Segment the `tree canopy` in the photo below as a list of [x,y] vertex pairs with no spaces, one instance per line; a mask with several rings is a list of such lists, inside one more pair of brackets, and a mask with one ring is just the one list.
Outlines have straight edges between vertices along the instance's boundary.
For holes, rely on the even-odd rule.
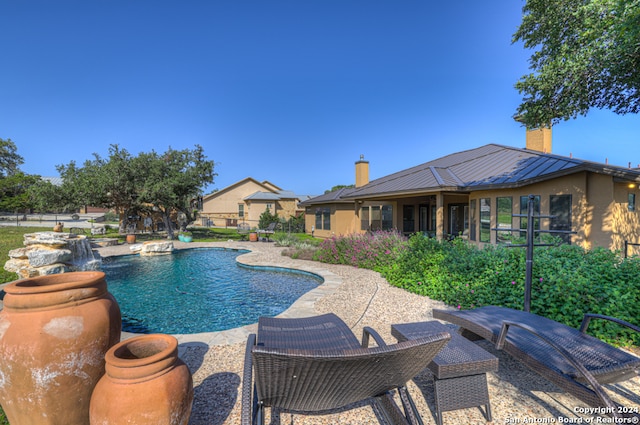
[[592,108],[610,109],[618,114],[637,113],[640,108],[640,0],[527,0],[523,10],[523,19],[513,38],[514,42],[523,41],[525,47],[534,50],[530,59],[530,68],[533,72],[524,76],[516,83],[516,87],[523,96],[523,100],[516,113],[515,117],[529,128],[547,126],[585,114]]
[[183,223],[192,223],[195,219],[195,208],[192,201],[201,195],[203,186],[212,183],[215,175],[213,161],[207,160],[202,147],[197,145],[193,150],[175,150],[170,148],[164,153],[151,152],[139,154],[135,157],[117,145],[110,145],[109,158],[103,158],[96,153],[93,160],[87,160],[81,168],[74,163],[57,166],[63,180],[63,190],[65,198],[76,204],[116,209],[124,218],[120,224],[120,232],[126,232],[129,217],[137,217],[143,212],[156,211],[161,214],[170,238],[174,237],[170,217],[173,212],[181,213],[185,219]]
[[[76,208],[86,205],[90,205],[103,208],[114,209],[125,217],[132,215],[137,208],[137,192],[140,179],[139,174],[132,165],[133,157],[125,149],[121,149],[118,145],[110,145],[108,159],[94,153],[94,159],[85,161],[80,167],[73,161],[65,165],[58,165],[57,169],[63,181],[61,192],[66,204]],[[120,231],[124,232],[127,223],[124,219],[120,224]]]
[[175,211],[183,215],[182,227],[196,220],[197,201],[202,193],[202,187],[213,182],[215,174],[213,161],[207,161],[202,146],[196,145],[194,150],[174,150],[170,148],[163,155],[153,151],[149,153],[141,153],[136,159],[136,167],[141,171],[144,178],[138,192],[140,201],[152,205],[161,212],[167,229],[171,238],[173,229],[169,222],[171,212]]
[[24,160],[17,152],[17,148],[14,142],[10,139],[4,140],[0,137],[0,178],[6,177],[16,173],[19,171],[19,166],[23,164]]

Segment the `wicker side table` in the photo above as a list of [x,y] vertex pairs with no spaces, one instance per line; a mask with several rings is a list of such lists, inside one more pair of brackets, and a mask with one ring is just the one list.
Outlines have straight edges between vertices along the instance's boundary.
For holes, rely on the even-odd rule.
[[[486,372],[498,370],[498,359],[494,356],[456,333],[451,333],[452,337],[450,341],[435,357],[428,367],[433,373],[435,378],[434,383],[437,421],[438,425],[442,425],[442,412],[485,405],[486,419],[491,422],[491,411],[486,376]],[[391,325],[392,334],[399,342],[414,339],[439,332],[450,331],[450,328],[437,321],[423,322]]]

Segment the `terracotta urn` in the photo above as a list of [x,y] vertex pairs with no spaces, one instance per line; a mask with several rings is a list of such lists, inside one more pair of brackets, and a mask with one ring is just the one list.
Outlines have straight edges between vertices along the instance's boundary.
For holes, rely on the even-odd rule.
[[89,423],[89,405],[92,392],[105,370],[104,354],[120,340],[121,326],[121,314],[117,302],[108,291],[104,273],[97,271],[87,271],[40,276],[16,281],[5,286],[4,308],[0,312],[0,402],[10,423],[22,425],[52,425],[56,424],[81,425]]
[[127,234],[126,236],[126,240],[127,244],[132,244],[136,243],[136,235],[134,234]]
[[193,399],[193,383],[191,374],[187,366],[178,356],[178,343],[175,337],[163,334],[151,334],[138,336],[123,341],[111,348],[105,355],[106,365],[106,373],[96,386],[91,399],[90,414],[90,424],[95,425],[107,424],[112,425],[126,424],[131,425],[186,425],[189,420]]

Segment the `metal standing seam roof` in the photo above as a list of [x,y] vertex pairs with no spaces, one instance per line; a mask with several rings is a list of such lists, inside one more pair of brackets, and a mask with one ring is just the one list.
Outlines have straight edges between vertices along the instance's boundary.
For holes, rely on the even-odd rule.
[[277,193],[260,191],[257,191],[243,198],[243,200],[250,200],[271,201],[275,201],[285,199],[300,199],[293,191],[283,190],[279,190]]
[[250,200],[275,201],[280,200],[281,198],[278,194],[274,193],[258,191],[252,194],[245,197],[244,200]]
[[306,204],[325,203],[339,200],[343,201],[369,197],[387,196],[403,193],[429,192],[447,190],[465,192],[487,188],[514,187],[588,169],[595,172],[620,175],[640,182],[640,170],[617,167],[525,149],[493,144],[489,144],[477,148],[452,154],[373,180],[366,185],[346,192],[337,191],[317,197],[305,202]]
[[306,200],[300,203],[301,207],[302,206],[309,204],[336,203],[347,202],[353,203],[352,200],[343,199],[343,198],[356,190],[355,188],[341,188]]

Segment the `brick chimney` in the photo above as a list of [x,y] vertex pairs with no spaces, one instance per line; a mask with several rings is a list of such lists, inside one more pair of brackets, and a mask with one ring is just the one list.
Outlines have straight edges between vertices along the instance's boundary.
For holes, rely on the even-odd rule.
[[545,153],[551,153],[552,149],[552,131],[551,127],[544,127],[536,129],[526,129],[526,149],[533,150]]
[[369,183],[369,162],[364,160],[364,155],[360,155],[360,160],[355,163],[355,187],[358,188],[365,185]]

